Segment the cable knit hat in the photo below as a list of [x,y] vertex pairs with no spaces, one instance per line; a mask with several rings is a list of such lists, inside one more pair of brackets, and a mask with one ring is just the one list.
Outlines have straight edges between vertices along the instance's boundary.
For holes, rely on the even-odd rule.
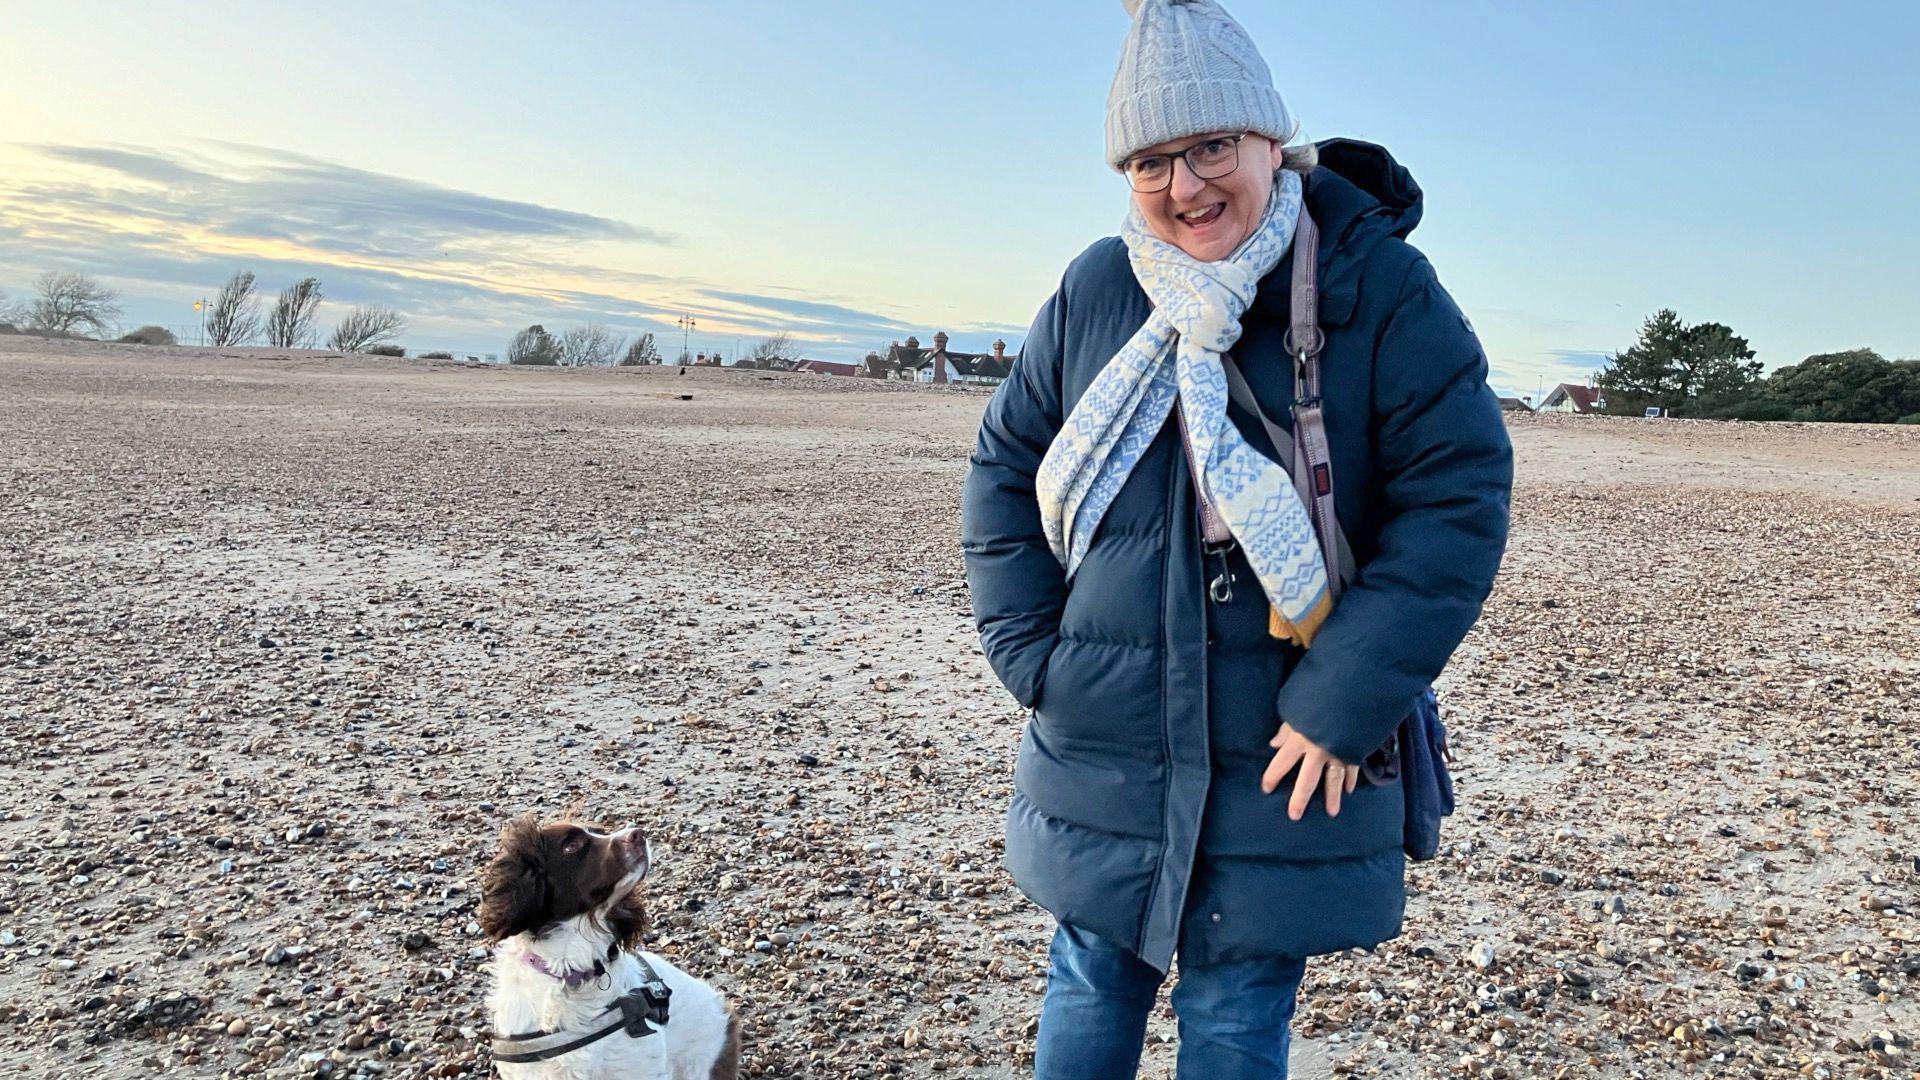
[[1122,0],[1133,19],[1109,96],[1107,123],[1107,156],[1113,167],[1142,150],[1166,141],[1218,131],[1253,131],[1283,144],[1295,135],[1291,114],[1273,84],[1270,70],[1245,30],[1214,0]]

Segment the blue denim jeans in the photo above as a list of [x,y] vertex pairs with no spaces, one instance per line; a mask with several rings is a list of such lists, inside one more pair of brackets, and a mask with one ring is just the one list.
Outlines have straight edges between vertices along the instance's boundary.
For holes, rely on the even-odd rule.
[[[1052,941],[1048,984],[1038,1029],[1035,1080],[1132,1080],[1136,1076],[1147,1020],[1163,975],[1126,950],[1062,924]],[[1183,969],[1170,997],[1178,1019],[1178,1076],[1184,1080],[1283,1080],[1287,1076],[1290,1027],[1306,963],[1300,959],[1273,959]]]

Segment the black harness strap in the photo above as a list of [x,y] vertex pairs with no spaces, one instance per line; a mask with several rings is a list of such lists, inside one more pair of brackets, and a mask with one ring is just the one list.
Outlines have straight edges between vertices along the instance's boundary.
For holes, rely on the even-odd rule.
[[635,953],[643,978],[641,986],[616,999],[601,1015],[620,1014],[611,1024],[577,1037],[570,1037],[564,1032],[545,1031],[500,1037],[492,1041],[491,1050],[494,1061],[516,1064],[545,1061],[590,1045],[618,1031],[624,1031],[631,1038],[645,1038],[669,1021],[671,991],[644,958]]

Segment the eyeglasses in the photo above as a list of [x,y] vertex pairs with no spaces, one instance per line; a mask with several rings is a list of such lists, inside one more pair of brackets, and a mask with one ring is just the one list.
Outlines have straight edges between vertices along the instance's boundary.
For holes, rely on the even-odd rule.
[[1176,159],[1183,159],[1197,178],[1207,180],[1221,178],[1234,172],[1238,168],[1240,142],[1250,133],[1244,132],[1239,134],[1215,136],[1177,153],[1141,155],[1129,159],[1122,164],[1122,168],[1133,190],[1142,193],[1156,193],[1167,189],[1172,182]]

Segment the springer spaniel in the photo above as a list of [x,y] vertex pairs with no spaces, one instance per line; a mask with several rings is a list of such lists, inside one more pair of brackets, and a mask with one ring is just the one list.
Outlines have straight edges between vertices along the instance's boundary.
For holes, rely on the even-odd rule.
[[495,950],[493,988],[489,998],[495,1063],[503,1080],[595,1080],[618,1077],[639,1080],[737,1080],[740,1052],[739,1026],[721,993],[639,946],[645,924],[637,890],[652,866],[649,846],[637,828],[608,833],[567,821],[543,825],[530,815],[512,822],[503,833],[498,854],[484,872],[477,920]]

